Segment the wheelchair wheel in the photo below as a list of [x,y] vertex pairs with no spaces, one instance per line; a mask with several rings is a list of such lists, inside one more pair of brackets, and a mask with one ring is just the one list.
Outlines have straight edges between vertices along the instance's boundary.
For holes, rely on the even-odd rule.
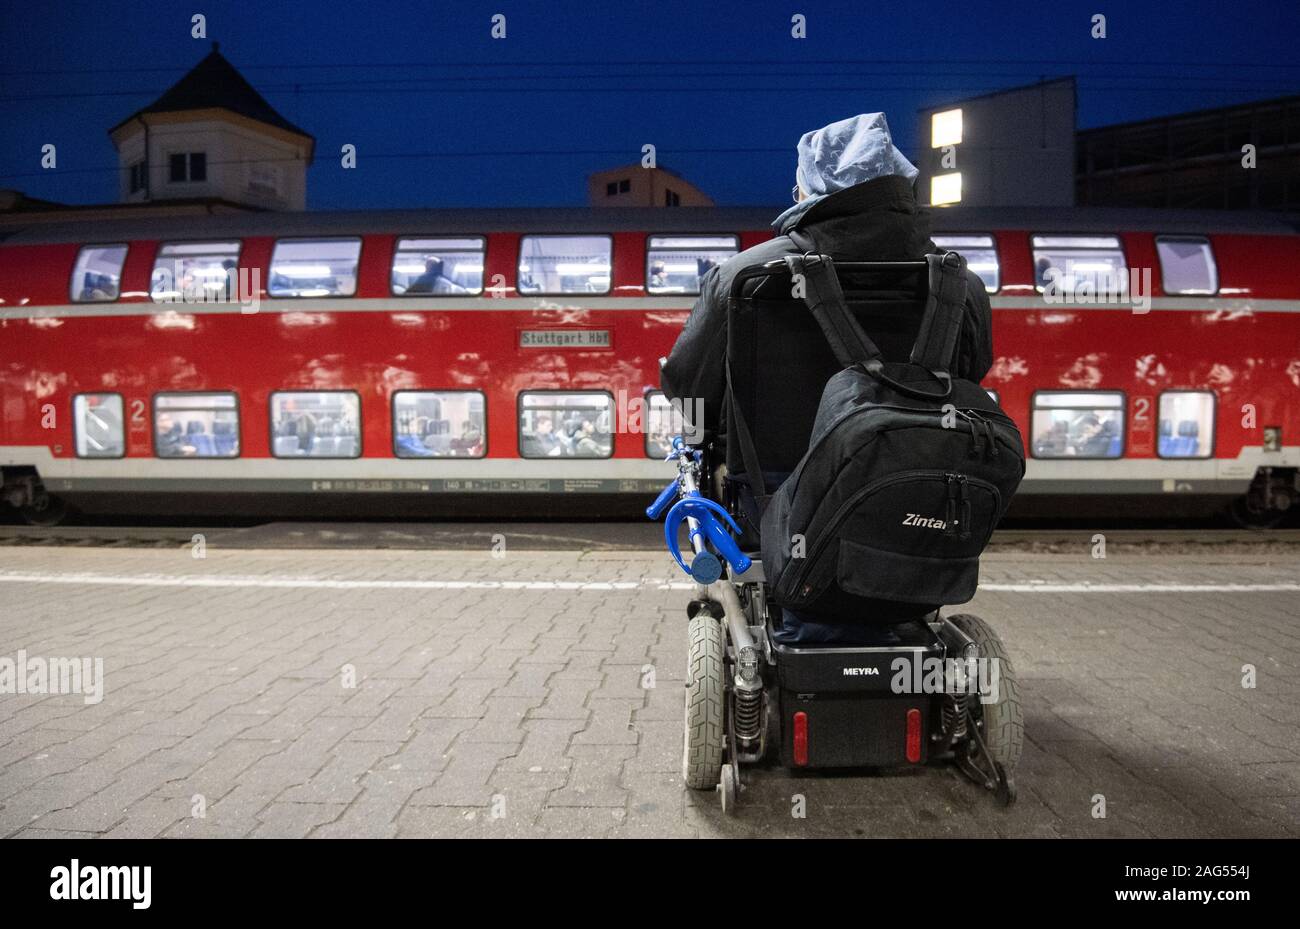
[[1022,753],[1024,736],[1023,713],[1016,677],[1008,655],[1000,638],[990,625],[979,617],[971,614],[958,614],[950,617],[950,621],[977,643],[982,658],[996,660],[999,674],[997,699],[989,703],[971,700],[972,714],[979,714],[973,721],[983,720],[981,731],[990,758],[1003,768],[1008,778],[1012,777]]
[[701,612],[689,621],[689,648],[686,687],[683,775],[686,785],[692,789],[711,790],[718,785],[722,767],[724,744],[724,669],[725,643],[723,625],[706,612]]

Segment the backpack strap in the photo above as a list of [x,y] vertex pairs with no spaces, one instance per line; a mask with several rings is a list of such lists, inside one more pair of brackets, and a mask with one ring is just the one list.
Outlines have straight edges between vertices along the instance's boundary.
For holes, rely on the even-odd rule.
[[794,280],[802,280],[804,301],[811,314],[820,326],[841,367],[882,359],[881,352],[848,309],[831,256],[817,253],[811,239],[798,230],[791,230],[787,235],[803,253],[785,256],[784,260]]
[[922,319],[910,357],[911,362],[921,366],[942,377],[947,377],[963,321],[966,292],[966,260],[954,251],[939,255],[933,254],[925,256],[928,274],[928,293]]

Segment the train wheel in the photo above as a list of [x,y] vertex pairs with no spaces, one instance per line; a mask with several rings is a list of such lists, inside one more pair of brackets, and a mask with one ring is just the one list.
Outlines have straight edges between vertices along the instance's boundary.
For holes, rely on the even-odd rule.
[[1234,498],[1229,508],[1232,519],[1242,528],[1264,530],[1276,527],[1285,517],[1287,511],[1261,506],[1258,500],[1253,500],[1250,495]]
[[23,519],[30,525],[42,527],[51,527],[60,524],[66,517],[68,510],[66,502],[59,498],[46,494],[42,494],[28,504],[18,507],[19,512]]

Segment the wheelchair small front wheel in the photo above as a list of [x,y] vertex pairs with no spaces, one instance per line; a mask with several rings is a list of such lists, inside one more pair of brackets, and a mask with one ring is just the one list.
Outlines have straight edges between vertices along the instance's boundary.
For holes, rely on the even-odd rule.
[[724,684],[725,642],[723,626],[707,612],[702,612],[690,619],[688,629],[689,641],[684,728],[683,775],[687,787],[699,790],[711,790],[718,784],[722,771],[725,735],[724,724],[725,688]]

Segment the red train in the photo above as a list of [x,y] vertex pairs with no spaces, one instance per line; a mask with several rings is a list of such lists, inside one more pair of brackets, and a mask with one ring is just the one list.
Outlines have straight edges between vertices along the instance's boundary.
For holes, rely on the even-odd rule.
[[[768,211],[740,209],[622,210],[363,212],[229,215],[33,226],[0,233],[0,455],[4,499],[33,521],[57,520],[66,501],[88,508],[125,500],[140,514],[257,502],[321,513],[370,512],[381,501],[463,514],[506,499],[520,513],[531,503],[577,515],[600,503],[658,492],[672,470],[660,460],[677,413],[657,392],[658,368],[688,314],[702,269],[770,236]],[[1300,227],[1283,217],[1116,210],[956,209],[935,212],[936,240],[962,252],[987,283],[994,311],[996,364],[985,382],[1019,424],[1032,447],[1019,506],[1045,502],[1060,515],[1085,515],[1100,501],[1233,503],[1242,519],[1269,523],[1300,497]]]

